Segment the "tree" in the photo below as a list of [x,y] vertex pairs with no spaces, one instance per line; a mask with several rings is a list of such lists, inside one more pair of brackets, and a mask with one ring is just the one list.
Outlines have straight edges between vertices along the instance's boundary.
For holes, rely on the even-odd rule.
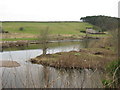
[[100,16],[89,16],[83,17],[80,19],[84,22],[87,22],[96,26],[97,26],[97,27],[102,29],[102,31],[114,30],[118,28],[118,22],[119,18],[112,17],[99,15]]
[[49,36],[49,28],[48,26],[45,30],[41,30],[40,33],[39,40],[42,45],[43,55],[46,55],[47,50],[48,46]]

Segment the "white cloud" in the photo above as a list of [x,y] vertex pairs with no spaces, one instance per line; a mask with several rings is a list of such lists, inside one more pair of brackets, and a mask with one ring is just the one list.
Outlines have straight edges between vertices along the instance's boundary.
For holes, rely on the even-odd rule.
[[20,21],[24,20],[22,21],[79,21],[80,17],[95,15],[104,15],[118,17],[118,1],[120,0],[0,0],[0,20],[6,20],[10,21],[11,20],[16,21],[16,20]]

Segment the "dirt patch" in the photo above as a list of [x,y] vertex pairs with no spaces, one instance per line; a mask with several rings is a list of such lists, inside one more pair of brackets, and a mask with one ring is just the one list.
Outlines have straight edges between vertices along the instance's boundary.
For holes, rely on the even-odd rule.
[[3,39],[8,38],[15,38],[13,39],[18,38],[36,38],[37,36],[33,34],[21,33],[6,33],[8,34],[5,33],[1,35],[3,36],[2,37]]
[[115,53],[109,50],[98,48],[94,49],[96,48],[92,49],[94,48],[89,48],[91,49],[83,49],[79,51],[78,51],[62,52],[53,54],[49,54],[45,56],[41,55],[37,57],[30,60],[33,63],[41,64],[43,65],[59,68],[87,68],[96,69],[96,68],[100,69],[104,69],[108,62],[113,61],[111,60],[115,60],[116,56],[117,55],[113,54]]
[[18,62],[14,61],[0,61],[0,67],[7,67],[11,68],[12,67],[19,67],[20,65]]

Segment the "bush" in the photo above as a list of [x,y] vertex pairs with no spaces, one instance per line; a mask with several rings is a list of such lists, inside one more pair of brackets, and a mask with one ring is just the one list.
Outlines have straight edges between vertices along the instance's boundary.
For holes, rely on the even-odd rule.
[[19,30],[22,31],[25,29],[22,27],[20,27]]

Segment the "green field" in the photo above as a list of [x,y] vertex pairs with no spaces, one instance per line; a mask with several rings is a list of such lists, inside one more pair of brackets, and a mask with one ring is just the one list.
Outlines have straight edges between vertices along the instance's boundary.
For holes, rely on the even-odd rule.
[[[49,28],[49,32],[53,39],[54,38],[58,38],[59,36],[59,35],[64,38],[65,37],[71,37],[76,38],[81,37],[87,35],[84,33],[79,32],[81,31],[85,31],[86,29],[86,27],[92,27],[94,26],[88,23],[82,22],[3,22],[2,24],[2,28],[4,31],[8,31],[10,33],[6,34],[3,34],[3,36],[2,40],[5,41],[9,41],[24,40],[37,40],[41,30],[45,30],[45,29]],[[92,35],[88,35],[91,37],[103,37],[107,35],[90,34]],[[22,26],[23,30],[21,31],[20,29]],[[4,38],[4,35],[8,35],[6,36]]]
[[[80,34],[81,29],[82,30],[85,30],[86,27],[91,27],[93,26],[87,23],[79,22],[5,22],[1,24],[3,25],[2,26],[5,31],[9,31],[11,33],[24,33],[33,34],[37,34],[41,31],[39,30],[43,30],[47,28],[48,26],[49,28],[49,32],[50,30],[51,34]],[[22,27],[24,28],[23,31],[20,31],[19,28]]]

